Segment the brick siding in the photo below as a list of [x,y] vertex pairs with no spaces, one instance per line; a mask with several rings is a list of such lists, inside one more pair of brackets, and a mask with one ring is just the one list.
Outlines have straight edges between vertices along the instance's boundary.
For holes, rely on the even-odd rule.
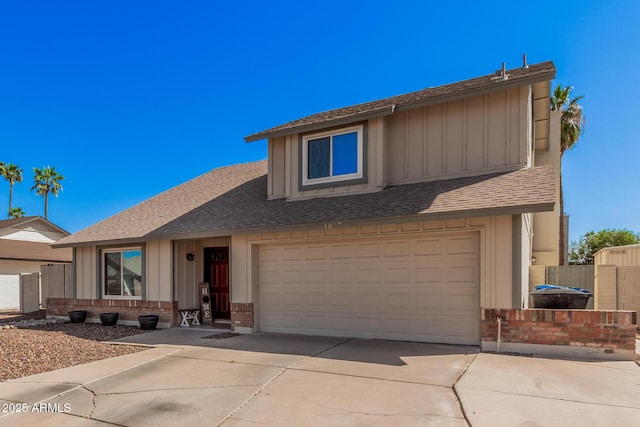
[[508,343],[548,345],[578,347],[585,347],[608,350],[635,350],[637,315],[635,311],[560,310],[540,309],[483,309],[481,313],[482,333],[482,341],[497,341],[498,333],[498,325],[497,318],[501,318],[501,342]]
[[87,310],[87,319],[99,319],[99,313],[115,312],[119,312],[119,321],[138,321],[138,316],[143,315],[159,315],[159,322],[167,323],[171,326],[176,326],[178,319],[177,301],[154,301],[132,300],[98,299],[47,298],[47,315],[54,316],[67,316],[69,311],[76,310]]
[[252,328],[254,325],[254,307],[253,303],[231,303],[231,326],[233,331],[237,327],[245,327]]

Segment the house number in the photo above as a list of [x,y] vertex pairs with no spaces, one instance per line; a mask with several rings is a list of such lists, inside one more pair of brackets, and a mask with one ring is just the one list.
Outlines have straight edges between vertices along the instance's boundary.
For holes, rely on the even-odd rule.
[[325,230],[330,230],[334,228],[339,226],[341,224],[339,223],[325,223],[324,226]]

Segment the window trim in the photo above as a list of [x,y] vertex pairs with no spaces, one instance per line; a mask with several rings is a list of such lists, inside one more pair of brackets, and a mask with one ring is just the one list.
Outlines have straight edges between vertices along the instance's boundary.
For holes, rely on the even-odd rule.
[[[301,190],[306,190],[336,186],[336,183],[341,186],[366,182],[366,129],[364,122],[356,125],[329,129],[319,132],[304,134],[300,135],[299,139],[300,143],[299,170],[299,185]],[[332,138],[333,136],[356,132],[357,138],[357,171],[356,173],[309,179],[308,176],[308,145],[309,141],[326,137]],[[331,149],[333,149],[333,139],[331,139]]]
[[[124,246],[105,247],[100,249],[100,264],[98,285],[99,287],[99,294],[102,299],[125,300],[141,300],[145,299],[145,288],[146,290],[145,281],[146,272],[145,259],[145,245],[128,245]],[[106,268],[105,257],[107,253],[121,253],[125,251],[130,251],[132,250],[140,250],[141,256],[141,268],[142,272],[141,285],[141,295],[137,296],[119,295],[108,295],[105,293],[106,289],[106,282],[105,278]]]

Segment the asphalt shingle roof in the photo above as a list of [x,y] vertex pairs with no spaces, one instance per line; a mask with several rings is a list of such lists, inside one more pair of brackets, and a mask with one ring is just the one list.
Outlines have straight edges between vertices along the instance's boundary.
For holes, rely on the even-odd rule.
[[551,80],[555,77],[556,68],[551,61],[547,61],[529,66],[511,69],[506,71],[507,79],[499,79],[499,72],[471,79],[369,102],[318,113],[280,125],[271,128],[245,137],[246,142],[254,141],[270,137],[294,133],[306,130],[314,125],[323,124],[329,125],[360,120],[364,116],[374,114],[385,115],[405,109],[415,108],[424,104],[442,102],[459,98],[472,96],[486,91],[505,90],[511,87],[520,86],[538,81]]
[[49,243],[41,242],[35,242],[4,239],[0,239],[0,259],[29,261],[52,262],[71,262],[73,258],[72,250],[67,248],[57,249],[53,249]]
[[56,245],[69,246],[119,240],[171,239],[210,235],[218,235],[338,222],[343,223],[394,218],[419,217],[426,219],[520,213],[553,209],[555,201],[555,172],[551,165],[508,172],[389,187],[379,192],[347,196],[320,198],[299,201],[267,200],[266,161],[262,161],[216,169],[57,242]]
[[55,245],[71,245],[79,243],[130,240],[142,238],[162,226],[174,220],[209,201],[214,199],[254,178],[265,175],[267,170],[267,161],[260,161],[215,169],[151,198],[115,215],[71,235],[57,241]]

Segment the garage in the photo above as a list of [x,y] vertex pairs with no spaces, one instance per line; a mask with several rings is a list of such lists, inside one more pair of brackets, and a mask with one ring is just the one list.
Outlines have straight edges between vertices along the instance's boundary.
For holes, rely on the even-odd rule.
[[259,330],[272,332],[477,345],[480,340],[480,234],[467,232],[450,234],[424,234],[401,238],[344,240],[291,243],[259,246]]

